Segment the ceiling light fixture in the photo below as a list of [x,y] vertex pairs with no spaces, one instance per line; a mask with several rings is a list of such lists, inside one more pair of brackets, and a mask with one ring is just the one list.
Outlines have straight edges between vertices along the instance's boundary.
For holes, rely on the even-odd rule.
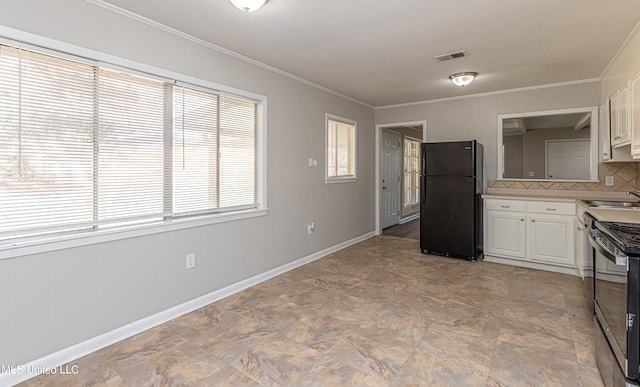
[[457,85],[458,86],[465,86],[471,83],[475,78],[478,74],[479,73],[473,72],[461,72],[463,73],[458,73],[454,74],[449,77],[453,84]]
[[237,8],[245,12],[251,12],[256,10],[262,7],[267,1],[268,0],[230,0],[231,3]]

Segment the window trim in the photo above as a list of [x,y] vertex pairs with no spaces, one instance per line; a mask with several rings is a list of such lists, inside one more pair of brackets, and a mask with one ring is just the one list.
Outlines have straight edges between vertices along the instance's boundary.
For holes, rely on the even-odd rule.
[[104,67],[156,79],[178,83],[219,93],[247,99],[256,102],[255,164],[256,174],[255,186],[256,208],[231,212],[214,213],[201,216],[180,217],[131,226],[116,227],[109,229],[70,231],[58,234],[51,234],[14,239],[0,243],[0,260],[33,254],[160,233],[268,215],[267,194],[267,96],[209,81],[93,50],[4,26],[0,26],[0,42],[80,62]]
[[[324,165],[325,181],[326,184],[358,182],[357,141],[357,121],[329,113],[325,113],[325,167]],[[354,169],[353,176],[340,176],[330,177],[328,174],[329,152],[329,120],[351,125],[354,127],[352,150],[353,150]]]

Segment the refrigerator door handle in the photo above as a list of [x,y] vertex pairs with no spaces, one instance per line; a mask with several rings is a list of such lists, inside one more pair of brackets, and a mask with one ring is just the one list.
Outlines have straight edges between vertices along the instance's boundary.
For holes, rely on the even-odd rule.
[[426,203],[426,196],[427,198],[426,192],[426,188],[425,179],[422,179],[421,182],[422,203],[423,207]]

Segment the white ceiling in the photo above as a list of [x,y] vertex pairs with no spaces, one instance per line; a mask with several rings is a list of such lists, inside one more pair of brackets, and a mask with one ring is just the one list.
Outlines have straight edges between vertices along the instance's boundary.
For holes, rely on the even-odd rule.
[[[372,106],[382,106],[541,85],[579,81],[598,78],[640,20],[640,0],[292,0],[271,0],[259,11],[244,13],[236,9],[226,0],[108,0],[111,4],[348,96]],[[451,73],[476,70],[480,75],[471,85],[461,88],[452,85],[447,78]],[[467,51],[469,57],[438,63],[433,56],[463,49]]]

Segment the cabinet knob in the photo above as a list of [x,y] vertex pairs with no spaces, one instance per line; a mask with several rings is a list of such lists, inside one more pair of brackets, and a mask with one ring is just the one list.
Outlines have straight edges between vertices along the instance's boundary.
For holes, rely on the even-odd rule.
[[501,205],[501,208],[510,208],[510,206],[508,205]]
[[523,218],[521,218],[520,221],[524,222],[525,219]]
[[532,219],[531,221],[532,223],[535,222],[535,219]]

